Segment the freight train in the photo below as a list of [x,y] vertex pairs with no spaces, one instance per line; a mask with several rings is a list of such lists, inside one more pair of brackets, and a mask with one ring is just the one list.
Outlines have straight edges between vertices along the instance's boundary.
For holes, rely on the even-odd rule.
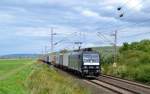
[[[101,71],[101,69],[100,64],[101,66],[100,60],[100,56],[98,52],[94,51],[90,48],[87,48],[78,50],[72,51],[70,51],[65,53],[61,53],[59,52],[55,53],[55,55],[50,56],[53,57],[53,61],[52,59],[51,62],[54,66],[64,69],[75,72],[75,73],[79,73],[80,74],[84,77],[92,76],[96,77],[100,75]],[[51,61],[48,59],[50,59],[48,55],[45,59],[45,61],[47,62]]]

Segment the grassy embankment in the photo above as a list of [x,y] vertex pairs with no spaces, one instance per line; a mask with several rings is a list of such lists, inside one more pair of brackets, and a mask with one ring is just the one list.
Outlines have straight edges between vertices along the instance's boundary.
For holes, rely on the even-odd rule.
[[30,60],[0,60],[0,94],[88,94],[88,91],[83,87],[79,85],[79,84],[69,77],[66,77],[60,74],[55,70],[52,68],[48,68],[50,67],[45,64],[39,63],[32,63],[36,61]]
[[80,86],[78,82],[74,82],[76,81],[72,79],[72,78],[61,75],[52,67],[50,69],[49,66],[45,64],[39,64],[35,66],[34,69],[30,75],[27,80],[27,86],[29,89],[30,93],[32,92],[34,94],[89,94],[87,90],[84,87]]
[[148,40],[143,40],[145,41],[138,42],[134,42],[130,44],[126,43],[119,49],[118,55],[118,59],[117,66],[113,66],[113,59],[110,57],[106,59],[103,59],[103,65],[102,63],[103,73],[106,74],[111,75],[123,78],[140,82],[147,84],[150,84],[150,41]]

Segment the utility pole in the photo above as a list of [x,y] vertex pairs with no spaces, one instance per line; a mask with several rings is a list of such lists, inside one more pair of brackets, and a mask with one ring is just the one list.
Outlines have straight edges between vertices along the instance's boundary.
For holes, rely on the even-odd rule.
[[[79,40],[75,41],[74,44],[77,45],[79,50],[80,50],[83,42],[80,40],[82,40],[81,37],[81,31],[76,35],[79,36]],[[74,48],[74,47],[73,46],[73,48]]]
[[[113,35],[114,37],[114,62],[113,66],[116,67],[117,65],[117,35],[118,31],[116,30]],[[117,10],[119,14],[118,15],[119,18],[121,18],[125,15],[124,14],[122,10],[122,7],[118,7]]]
[[45,46],[45,56],[47,53],[47,46]]
[[54,35],[55,35],[57,34],[53,32],[54,30],[53,26],[52,28],[51,26],[51,54],[50,59],[53,64],[54,60],[53,54],[54,46],[54,41],[53,43],[54,39]]
[[80,49],[82,45],[82,41],[81,32],[81,30],[79,36],[80,38],[79,43],[80,41],[79,45],[79,49]]
[[53,31],[53,27],[51,27],[51,53],[53,53],[54,46],[53,39],[54,41],[53,36],[56,35]]
[[113,34],[110,35],[114,37],[114,39],[113,43],[111,43],[113,46],[113,63],[116,63],[117,61],[117,32],[118,34],[117,29],[116,32],[115,30]]
[[117,63],[117,29],[114,33],[114,63]]
[[117,30],[112,34],[110,35],[114,37],[114,42],[112,43],[113,45],[113,66],[116,67],[117,65],[117,32],[118,34]]

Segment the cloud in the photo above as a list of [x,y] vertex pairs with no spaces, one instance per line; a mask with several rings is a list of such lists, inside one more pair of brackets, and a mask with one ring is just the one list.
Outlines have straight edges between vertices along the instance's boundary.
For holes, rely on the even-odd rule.
[[82,15],[89,17],[99,18],[99,14],[95,12],[88,10],[84,10],[83,12],[82,10]]
[[16,17],[13,15],[8,13],[2,12],[0,12],[0,24],[9,23],[10,23],[14,21],[15,21]]
[[[105,33],[107,37],[115,30],[116,30],[125,36],[127,36],[138,33],[142,31],[146,32],[150,30],[149,26],[150,24],[149,1],[131,0],[85,0],[81,2],[80,0],[23,0],[25,1],[17,0],[0,0],[0,30],[1,34],[0,41],[2,41],[0,44],[2,53],[6,53],[13,52],[17,52],[17,49],[21,50],[25,52],[32,52],[33,48],[39,48],[33,51],[37,52],[46,45],[49,45],[50,40],[50,28],[54,26],[54,32],[56,32],[55,40],[56,42],[63,39],[63,38],[68,37],[68,39],[60,44],[57,49],[60,49],[66,47],[72,46],[74,41],[79,41],[80,39],[86,43],[84,47],[89,46],[94,46],[103,45],[103,39],[99,38],[96,34],[96,32],[100,32]],[[119,41],[118,39],[119,45],[125,41],[134,41],[142,39],[147,38],[148,34],[146,34],[147,36],[143,35],[139,37],[134,36],[134,39],[128,38],[121,38],[121,34]],[[117,7],[123,6],[121,12],[125,14],[123,18],[118,17],[120,12],[117,11]],[[79,32],[84,33],[86,37],[81,38]],[[12,45],[12,49],[8,51],[6,49]],[[119,28],[121,27],[125,28],[122,30]],[[108,43],[104,43],[104,45],[108,45]],[[128,33],[123,33],[124,30]],[[78,34],[71,34],[75,32]],[[66,42],[70,42],[70,44]]]
[[143,0],[125,0],[127,3],[126,4],[129,9],[139,11],[141,10],[143,6],[142,1]]
[[53,32],[57,34],[59,36],[63,36],[69,34],[71,34],[75,32],[81,32],[76,28],[75,28],[67,26],[61,26],[55,25],[51,25],[47,27],[21,27],[17,28],[16,35],[19,36],[25,36],[40,37],[45,37],[50,36],[51,32],[51,28],[53,28]]
[[103,22],[105,21],[106,22],[112,21],[115,22],[117,21],[114,17],[107,15],[108,16],[104,15],[108,13],[102,13],[97,10],[94,11],[94,10],[86,8],[80,7],[75,7],[74,10],[78,12],[81,16],[83,19],[88,19],[88,21],[91,20],[90,22],[92,22],[92,20],[96,22],[100,21]]

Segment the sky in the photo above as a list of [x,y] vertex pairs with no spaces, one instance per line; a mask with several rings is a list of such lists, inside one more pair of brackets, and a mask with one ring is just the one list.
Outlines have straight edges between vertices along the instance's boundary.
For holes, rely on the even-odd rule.
[[[40,53],[44,52],[44,48],[46,45],[47,51],[50,51],[51,28],[53,27],[54,33],[57,35],[54,35],[54,44],[58,43],[54,47],[54,52],[63,49],[74,49],[79,45],[75,45],[74,42],[79,42],[79,41],[83,42],[82,47],[93,47],[109,45],[113,43],[114,39],[114,32],[117,31],[117,44],[120,45],[125,42],[139,41],[143,39],[150,39],[150,9],[149,11],[150,5],[150,0],[0,0],[0,55],[8,54],[25,53]],[[118,7],[122,7],[120,11],[116,11]],[[125,15],[123,17],[119,17],[120,13]]]

